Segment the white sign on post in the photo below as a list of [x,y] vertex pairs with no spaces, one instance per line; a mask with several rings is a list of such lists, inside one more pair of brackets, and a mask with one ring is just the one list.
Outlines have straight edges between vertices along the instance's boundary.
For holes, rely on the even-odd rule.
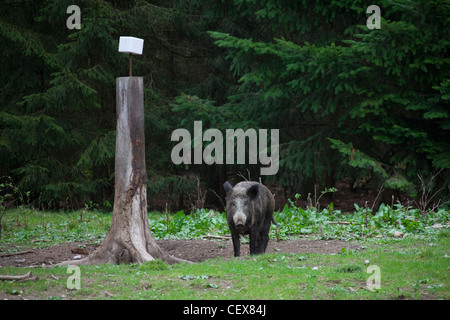
[[126,36],[121,36],[119,40],[119,52],[132,54],[141,55],[142,55],[143,49],[144,40],[138,38]]
[[132,37],[126,36],[121,36],[119,40],[119,52],[126,53],[130,54],[129,55],[129,74],[130,78],[132,75],[132,56],[133,54],[138,55],[142,55],[143,49],[144,40],[139,38]]

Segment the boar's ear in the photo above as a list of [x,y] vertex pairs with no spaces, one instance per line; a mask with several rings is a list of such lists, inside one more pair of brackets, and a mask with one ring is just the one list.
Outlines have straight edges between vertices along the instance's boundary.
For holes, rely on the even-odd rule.
[[249,198],[252,199],[256,198],[259,192],[259,186],[260,185],[256,184],[248,188],[246,192]]
[[233,188],[229,182],[227,181],[226,181],[223,186],[227,195],[227,196],[231,193]]

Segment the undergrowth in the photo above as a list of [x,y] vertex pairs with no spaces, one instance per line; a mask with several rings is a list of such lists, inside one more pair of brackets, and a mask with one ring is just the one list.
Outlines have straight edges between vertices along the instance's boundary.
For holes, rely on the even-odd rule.
[[[309,236],[320,239],[340,239],[349,240],[373,237],[393,236],[396,231],[404,234],[424,234],[431,233],[450,222],[450,212],[446,210],[431,211],[423,217],[419,210],[397,204],[392,207],[382,204],[377,211],[372,213],[369,208],[362,208],[355,204],[355,211],[351,213],[344,213],[339,210],[334,210],[332,205],[325,209],[319,211],[316,207],[302,208],[291,203],[274,214],[277,225],[271,227],[270,237],[283,240],[305,236]],[[208,234],[213,235],[225,235],[229,234],[225,213],[206,209],[198,209],[193,214],[187,215],[180,211],[170,217],[164,216],[154,219],[150,218],[150,224],[154,238],[161,239],[200,238]]]
[[[424,217],[417,209],[410,208],[397,204],[392,207],[382,204],[377,211],[372,213],[369,208],[362,208],[355,204],[355,211],[351,213],[344,213],[330,206],[322,210],[313,207],[305,208],[299,207],[292,202],[281,210],[274,213],[277,226],[272,225],[270,232],[270,238],[280,240],[287,240],[302,237],[309,237],[313,239],[332,239],[351,240],[392,237],[395,233],[423,235],[433,233],[441,226],[446,227],[450,222],[450,212],[446,210],[429,211]],[[109,229],[112,216],[111,212],[106,214],[93,210],[83,210],[67,213],[60,213],[20,209],[8,210],[3,219],[3,232],[0,244],[29,245],[36,247],[47,247],[57,243],[89,240],[100,243]],[[148,216],[152,234],[155,239],[199,239],[208,235],[223,236],[229,235],[230,231],[227,225],[225,213],[206,209],[199,209],[188,215],[181,211],[174,214],[150,212]]]

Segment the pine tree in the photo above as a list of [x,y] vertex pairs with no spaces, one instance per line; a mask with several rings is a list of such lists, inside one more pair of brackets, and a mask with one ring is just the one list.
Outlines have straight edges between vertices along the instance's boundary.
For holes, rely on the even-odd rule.
[[[67,9],[74,2],[68,1],[32,1],[10,2],[2,6],[0,13],[0,43],[3,55],[0,67],[0,175],[11,175],[19,188],[31,192],[31,198],[36,206],[49,207],[81,207],[90,201],[101,205],[104,201],[112,202],[114,170],[115,135],[115,77],[128,75],[128,57],[117,51],[119,35],[129,34],[145,39],[144,55],[133,60],[134,74],[144,76],[146,129],[149,200],[174,188],[173,201],[178,202],[177,196],[192,188],[193,182],[181,176],[170,162],[170,131],[179,126],[170,111],[170,99],[190,74],[184,70],[187,59],[182,56],[190,49],[187,34],[193,30],[185,25],[196,25],[197,21],[185,12],[189,7],[186,2],[169,4],[165,7],[142,1],[77,1],[81,11],[81,28],[70,30],[66,27]],[[176,70],[184,72],[186,76],[175,75]]]
[[[259,166],[174,166],[170,159],[171,131],[181,127],[190,128],[194,120],[202,120],[207,128],[280,128],[280,171],[270,179],[291,192],[303,192],[316,183],[321,187],[330,186],[344,176],[376,186],[381,184],[415,194],[418,173],[424,178],[441,169],[439,185],[446,187],[449,182],[450,148],[447,136],[450,129],[449,110],[449,5],[445,0],[378,1],[381,12],[381,29],[370,30],[366,27],[368,0],[312,1],[239,0],[210,2],[198,1],[80,1],[82,29],[68,30],[66,8],[74,3],[67,1],[7,1],[0,11],[0,41],[3,62],[0,67],[0,176],[11,176],[20,188],[29,192],[36,205],[51,207],[66,206],[78,207],[89,201],[97,202],[112,201],[115,124],[115,77],[127,74],[127,57],[117,52],[119,35],[129,34],[145,39],[144,55],[133,60],[134,74],[144,75],[145,93],[146,141],[149,203],[168,193],[173,207],[183,202],[183,198],[196,186],[196,180],[189,178],[191,173],[199,175],[205,188],[220,193],[224,178],[240,174],[257,181]],[[219,199],[211,192],[209,199]]]
[[279,128],[281,133],[280,173],[275,177],[279,185],[299,189],[311,178],[322,185],[332,180],[351,175],[357,182],[363,180],[408,192],[411,196],[418,193],[414,186],[419,172],[429,176],[434,170],[444,169],[441,184],[449,184],[449,150],[448,135],[449,125],[448,104],[449,60],[446,54],[449,48],[448,2],[444,1],[380,1],[381,13],[381,30],[371,30],[366,27],[368,1],[321,1],[317,2],[255,1],[250,2],[236,1],[235,14],[257,22],[258,26],[271,28],[274,36],[267,40],[267,29],[248,37],[220,32],[209,32],[217,45],[226,49],[231,68],[240,83],[237,93],[229,96],[229,107],[240,117],[233,120],[243,125],[253,121],[256,126]]

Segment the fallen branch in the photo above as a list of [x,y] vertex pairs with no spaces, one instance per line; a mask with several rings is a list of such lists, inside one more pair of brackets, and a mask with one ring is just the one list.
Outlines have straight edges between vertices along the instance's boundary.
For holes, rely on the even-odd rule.
[[339,224],[348,225],[351,223],[347,221],[328,221],[329,224]]
[[431,228],[437,229],[446,228],[450,228],[450,223],[448,223],[444,225],[443,225],[440,223],[436,224],[433,224],[435,225],[425,227],[426,229]]
[[40,242],[49,242],[53,240],[47,239],[33,239],[35,240],[31,240],[31,243]]
[[7,257],[16,255],[20,255],[28,253],[33,253],[33,251],[29,250],[25,250],[27,251],[22,251],[10,253],[6,253],[0,254],[0,257]]
[[7,275],[0,275],[0,280],[6,280],[4,281],[13,280],[30,280],[28,279],[33,278],[32,273],[30,270],[27,274],[15,276]]
[[74,248],[76,249],[71,249],[71,251],[74,255],[75,254],[89,255],[89,252],[84,248]]
[[203,238],[207,238],[222,239],[227,239],[225,240],[231,239],[231,236],[223,236],[209,235],[210,234],[203,236]]

